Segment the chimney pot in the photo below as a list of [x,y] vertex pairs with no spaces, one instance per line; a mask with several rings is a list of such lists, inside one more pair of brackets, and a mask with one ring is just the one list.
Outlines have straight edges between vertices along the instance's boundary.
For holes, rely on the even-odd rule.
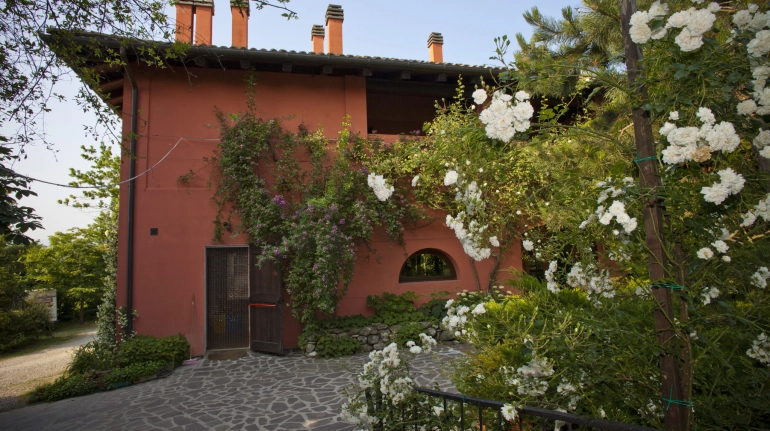
[[250,8],[247,0],[231,0],[232,28],[232,40],[231,44],[233,47],[244,48],[248,48],[248,22],[250,14]]
[[312,49],[314,53],[320,54],[324,54],[324,43],[325,31],[323,25],[313,25],[312,28],[311,33]]
[[326,14],[326,24],[328,33],[327,52],[331,54],[342,55],[343,53],[343,43],[342,24],[344,20],[344,12],[341,6],[330,4],[327,9]]
[[432,32],[428,38],[429,58],[430,61],[436,63],[443,63],[443,38],[442,33]]
[[212,18],[214,14],[214,4],[213,0],[178,0],[174,2],[176,9],[176,36],[178,41],[206,45],[212,44]]

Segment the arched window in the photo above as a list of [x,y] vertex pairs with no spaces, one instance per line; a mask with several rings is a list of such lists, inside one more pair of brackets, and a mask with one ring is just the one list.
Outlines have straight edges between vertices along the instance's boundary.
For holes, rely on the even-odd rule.
[[412,254],[403,265],[400,272],[399,281],[401,283],[443,280],[452,280],[456,279],[456,272],[448,256],[439,250],[433,249],[422,249]]

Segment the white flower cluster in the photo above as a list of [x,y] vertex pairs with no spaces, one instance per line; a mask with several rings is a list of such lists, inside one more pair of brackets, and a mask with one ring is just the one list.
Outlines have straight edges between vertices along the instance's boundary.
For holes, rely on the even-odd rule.
[[632,233],[636,228],[638,223],[636,218],[632,218],[627,214],[624,201],[618,199],[613,201],[611,205],[607,208],[601,204],[609,198],[618,198],[626,193],[626,188],[635,185],[635,180],[629,176],[622,179],[623,187],[616,187],[612,185],[612,178],[597,183],[598,188],[603,189],[596,203],[600,204],[594,213],[590,214],[588,218],[580,224],[579,228],[583,229],[596,218],[603,225],[608,226],[613,219],[621,225],[626,233]]
[[765,221],[770,221],[770,193],[763,199],[761,199],[753,209],[748,211],[746,214],[742,215],[743,221],[741,225],[744,227],[749,227],[753,225],[758,217],[760,217]]
[[581,287],[587,290],[589,297],[600,297],[610,298],[614,297],[615,293],[611,279],[610,279],[608,270],[598,270],[595,265],[591,264],[586,265],[585,270],[579,261],[571,269],[567,276],[567,283],[572,287]]
[[374,173],[370,173],[367,180],[369,186],[374,192],[377,197],[379,201],[386,201],[392,194],[394,190],[394,186],[387,186],[386,181],[382,175],[377,175]]
[[503,366],[499,369],[509,385],[515,386],[518,394],[528,396],[540,396],[545,394],[549,386],[549,382],[541,377],[551,377],[554,373],[553,366],[548,362],[546,358],[539,358],[534,355],[530,362],[518,368],[514,373],[512,367]]
[[[485,110],[480,113],[479,118],[485,126],[486,133],[488,137],[508,142],[512,139],[516,132],[523,132],[529,129],[530,125],[530,120],[535,111],[528,100],[531,97],[526,92],[522,91],[517,92],[515,96],[516,103],[513,103],[514,96],[504,93],[501,89],[492,94],[492,100]],[[482,89],[478,89],[473,93],[474,101],[478,104],[484,103],[487,98],[486,92]]]
[[368,416],[368,407],[366,403],[358,403],[354,406],[349,405],[348,403],[344,403],[341,407],[340,417],[343,421],[349,424],[360,426],[363,428],[368,428],[375,423],[376,417]]
[[[465,327],[468,321],[468,314],[471,310],[470,307],[464,305],[456,304],[454,300],[451,299],[446,302],[447,315],[442,320],[442,325],[444,329],[458,338],[462,336],[470,335],[468,331]],[[472,314],[477,315],[482,314],[486,312],[483,304],[479,304],[473,309]]]
[[569,396],[569,400],[567,406],[568,410],[575,411],[577,408],[577,404],[583,397],[578,393],[578,389],[584,386],[582,382],[578,382],[578,385],[576,386],[562,377],[562,381],[558,385],[556,390],[558,394],[565,396]]
[[430,336],[420,332],[419,337],[421,344],[417,345],[415,342],[410,340],[406,343],[406,347],[409,348],[409,351],[414,354],[424,353],[428,353],[431,351],[432,347],[436,345],[436,340]]
[[651,7],[649,11],[638,11],[631,16],[630,23],[630,35],[632,40],[636,43],[641,44],[645,43],[651,39],[655,40],[660,39],[666,35],[667,29],[662,27],[652,31],[648,24],[651,20],[664,17],[669,12],[668,5],[659,3],[661,1],[656,1]]
[[763,289],[767,287],[767,281],[770,276],[770,272],[767,267],[762,266],[751,276],[751,283],[758,288]]
[[710,304],[712,299],[716,298],[720,295],[720,291],[715,287],[705,287],[701,294],[703,304],[706,305]]
[[767,335],[763,332],[754,340],[752,348],[746,351],[747,356],[757,360],[766,365],[770,365],[770,340]]
[[743,31],[751,31],[756,32],[755,37],[748,43],[747,48],[749,54],[756,57],[761,57],[770,52],[770,31],[764,29],[770,25],[770,11],[764,12],[758,12],[758,6],[754,4],[750,4],[747,10],[741,10],[735,13],[733,17],[733,22],[737,27]]
[[669,17],[665,25],[653,31],[647,24],[654,19],[664,18],[669,12],[668,6],[656,0],[648,11],[639,11],[632,15],[630,22],[630,36],[635,43],[644,44],[651,39],[656,40],[665,37],[669,29],[682,28],[681,32],[676,36],[675,42],[683,52],[695,51],[703,45],[703,34],[710,30],[716,20],[715,13],[721,9],[718,3],[713,2],[703,9],[696,9],[692,7],[687,10],[676,12]]
[[[756,114],[761,116],[770,114],[770,87],[767,87],[767,81],[770,76],[770,66],[765,58],[764,64],[754,64],[752,67],[752,75],[754,79],[752,82],[753,91],[751,94],[752,98],[741,102],[737,106],[737,110],[740,115],[749,115]],[[770,131],[764,130],[760,128],[758,135],[753,140],[754,146],[760,149],[760,155],[766,158],[770,158]]]
[[678,128],[675,124],[668,122],[659,130],[660,134],[666,137],[671,145],[662,151],[662,159],[664,163],[671,165],[691,161],[702,162],[710,159],[712,151],[720,151],[727,153],[734,151],[740,144],[740,138],[736,132],[733,124],[729,122],[721,122],[716,125],[716,120],[711,110],[702,106],[696,115],[704,124],[700,127],[684,127]]
[[557,269],[557,261],[554,260],[549,263],[549,268],[545,272],[545,276],[547,283],[547,289],[554,294],[559,293],[560,289],[558,285],[555,280],[554,275]]
[[[444,184],[448,186],[457,185],[458,190],[454,199],[465,208],[454,217],[449,213],[446,217],[446,225],[455,232],[456,236],[462,245],[465,253],[475,260],[480,261],[487,258],[491,255],[491,249],[485,246],[483,233],[489,225],[482,225],[477,221],[470,218],[486,208],[486,203],[481,199],[482,193],[475,181],[467,182],[462,179],[456,170],[449,170],[445,176]],[[490,245],[499,246],[499,242],[496,236],[488,238]],[[468,222],[467,229],[464,223]]]
[[720,182],[715,183],[710,187],[703,187],[700,193],[704,195],[704,200],[719,205],[730,195],[737,194],[744,188],[745,180],[741,174],[737,173],[731,168],[727,168],[716,172],[720,177]]
[[[703,260],[707,260],[711,259],[715,255],[711,248],[707,247],[703,247],[696,252],[697,257]],[[711,244],[719,253],[724,255],[729,249],[729,247],[725,241],[721,239],[715,241]],[[726,255],[722,256],[722,260],[726,262],[730,262],[731,258]]]

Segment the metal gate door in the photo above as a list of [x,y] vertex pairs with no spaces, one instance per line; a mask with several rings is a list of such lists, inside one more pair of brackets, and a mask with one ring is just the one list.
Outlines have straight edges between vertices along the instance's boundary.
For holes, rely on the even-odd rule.
[[247,247],[214,247],[206,249],[206,292],[207,350],[246,348],[249,344],[249,328],[248,324],[249,306],[249,253]]
[[250,304],[251,316],[251,349],[257,351],[282,354],[282,280],[280,268],[271,261],[265,262],[260,269],[255,264],[255,259],[252,255],[252,268]]

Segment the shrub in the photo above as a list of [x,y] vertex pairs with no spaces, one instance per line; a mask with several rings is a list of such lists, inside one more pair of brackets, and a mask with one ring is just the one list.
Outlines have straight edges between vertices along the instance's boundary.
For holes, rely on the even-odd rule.
[[160,338],[149,336],[137,336],[123,343],[120,348],[118,355],[118,363],[121,365],[127,365],[144,362],[157,361],[168,363],[173,362],[174,366],[179,366],[183,361],[189,357],[189,351],[190,347],[189,343],[183,335],[179,334],[177,335]]
[[401,327],[396,334],[393,340],[400,347],[404,347],[408,341],[413,341],[419,344],[420,343],[419,334],[423,332],[424,328],[422,324],[412,322],[414,323],[409,323]]
[[115,367],[115,355],[113,350],[109,346],[93,341],[81,346],[75,350],[72,361],[68,368],[68,373],[73,374],[84,374],[93,371],[107,370]]
[[20,309],[4,310],[0,310],[0,352],[6,352],[24,345],[36,340],[47,332],[50,327],[50,312],[46,306],[29,301],[27,301],[24,308]]
[[316,345],[315,350],[317,356],[324,358],[335,358],[337,357],[351,355],[358,352],[360,348],[360,343],[356,340],[349,336],[333,337],[327,334],[321,334],[314,337]]
[[97,383],[81,374],[65,374],[53,382],[39,387],[33,392],[32,397],[40,401],[52,402],[67,398],[75,397],[89,394],[95,392],[97,388]]
[[154,377],[160,369],[161,369],[168,363],[161,361],[150,361],[146,362],[143,362],[131,364],[123,368],[115,369],[103,377],[103,381],[106,389],[115,389],[119,383],[126,382],[135,382],[144,377]]

